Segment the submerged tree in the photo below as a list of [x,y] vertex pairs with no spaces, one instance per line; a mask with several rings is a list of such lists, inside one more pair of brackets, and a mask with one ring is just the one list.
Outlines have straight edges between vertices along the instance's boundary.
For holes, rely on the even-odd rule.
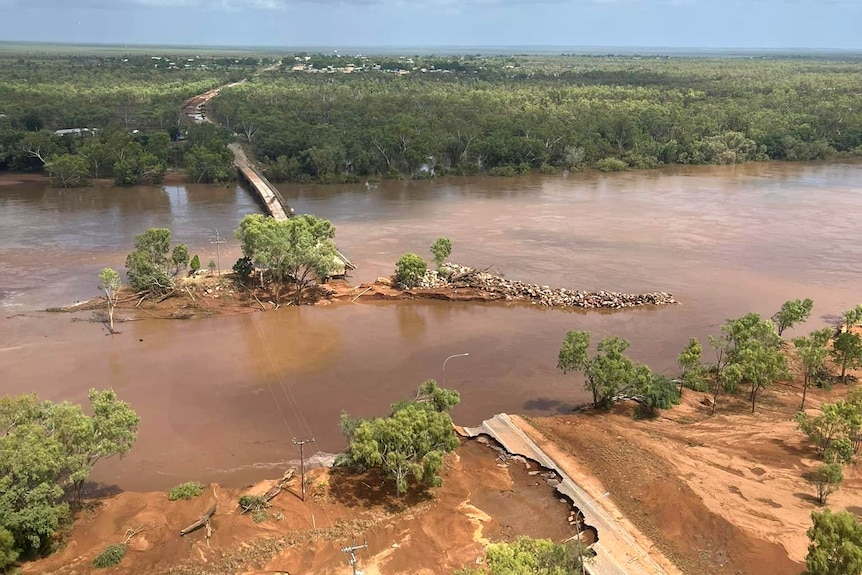
[[114,333],[114,312],[118,302],[119,292],[121,285],[121,280],[118,272],[111,268],[105,268],[99,274],[100,287],[104,292],[107,300],[109,321],[109,327],[112,334]]

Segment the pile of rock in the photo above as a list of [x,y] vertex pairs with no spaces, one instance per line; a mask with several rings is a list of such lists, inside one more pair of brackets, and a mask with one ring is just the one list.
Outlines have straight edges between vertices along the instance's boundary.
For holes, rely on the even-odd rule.
[[650,305],[665,305],[678,303],[670,293],[656,292],[641,294],[631,294],[603,291],[590,292],[570,290],[510,280],[496,275],[457,264],[447,263],[439,273],[430,269],[417,287],[429,289],[447,286],[456,287],[467,287],[501,295],[510,300],[528,301],[547,307],[567,307],[617,309]]

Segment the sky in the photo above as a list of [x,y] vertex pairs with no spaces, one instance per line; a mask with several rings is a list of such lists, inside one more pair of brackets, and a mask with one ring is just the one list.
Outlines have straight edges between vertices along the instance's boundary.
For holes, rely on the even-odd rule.
[[862,50],[862,0],[45,0],[0,0],[0,40],[81,43],[296,47],[383,46],[553,46],[784,49],[792,48]]

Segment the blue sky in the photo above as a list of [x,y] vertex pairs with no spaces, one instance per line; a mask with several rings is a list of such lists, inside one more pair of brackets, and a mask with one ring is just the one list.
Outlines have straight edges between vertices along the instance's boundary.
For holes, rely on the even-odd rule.
[[862,49],[862,0],[315,0],[0,0],[0,40],[71,42],[267,46],[542,46],[626,46],[653,47]]

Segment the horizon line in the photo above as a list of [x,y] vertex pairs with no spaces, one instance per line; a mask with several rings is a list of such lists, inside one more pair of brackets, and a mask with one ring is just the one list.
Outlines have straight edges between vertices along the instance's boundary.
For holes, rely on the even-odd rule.
[[672,52],[736,52],[766,54],[779,53],[783,55],[795,53],[815,54],[820,53],[838,54],[843,53],[862,53],[862,48],[810,47],[797,46],[793,47],[699,46],[633,45],[577,45],[555,44],[383,44],[320,44],[298,45],[215,44],[127,42],[71,42],[44,40],[0,40],[0,45],[31,45],[85,47],[142,48],[225,49],[285,51],[326,51],[382,49],[389,51],[399,49],[429,50],[440,49],[452,51],[502,50],[525,51],[535,50],[544,52],[559,51],[561,55],[575,51],[621,50],[628,52],[644,50],[659,54],[663,51]]

